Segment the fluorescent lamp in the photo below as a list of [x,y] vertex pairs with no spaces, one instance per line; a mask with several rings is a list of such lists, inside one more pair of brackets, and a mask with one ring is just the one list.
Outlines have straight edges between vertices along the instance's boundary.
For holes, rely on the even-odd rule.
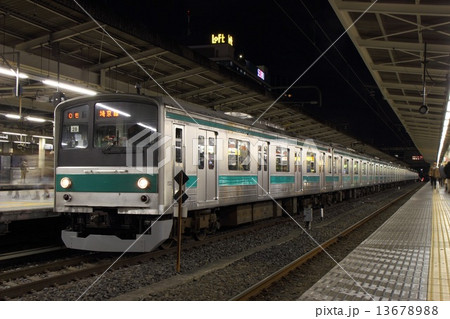
[[25,118],[29,121],[35,122],[39,122],[41,123],[46,121],[45,119],[29,116],[28,116]]
[[44,136],[36,135],[32,135],[32,137],[38,138],[49,139],[53,139],[53,137],[49,136]]
[[102,103],[97,103],[96,106],[98,106],[104,109],[106,109],[117,113],[127,117],[131,117],[131,115],[127,113],[114,108],[106,105]]
[[446,112],[444,121],[443,126],[440,142],[437,158],[436,162],[439,163],[441,155],[444,145],[448,129],[450,118],[449,114],[450,110],[450,92],[449,95],[447,98]]
[[72,85],[59,82],[51,80],[44,80],[41,82],[47,85],[56,87],[83,94],[88,95],[96,95],[97,93],[95,91],[79,87]]
[[10,135],[23,136],[29,136],[26,134],[20,133],[8,132],[4,132],[3,130],[2,134]]
[[4,116],[10,119],[21,119],[21,116],[16,114],[5,114]]
[[18,76],[20,78],[28,78],[28,75],[22,73],[18,73],[11,69],[7,69],[2,67],[0,67],[0,74],[16,77]]

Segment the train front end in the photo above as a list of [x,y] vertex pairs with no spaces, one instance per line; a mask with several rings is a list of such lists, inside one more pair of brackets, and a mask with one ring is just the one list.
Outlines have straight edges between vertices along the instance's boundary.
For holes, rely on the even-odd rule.
[[156,148],[161,120],[159,106],[156,101],[144,97],[129,95],[105,95],[96,97],[73,99],[60,104],[55,110],[55,210],[68,216],[68,228],[62,231],[62,240],[68,248],[85,250],[121,252],[125,251],[136,252],[150,251],[157,247],[169,237],[172,226],[172,216],[166,215],[162,197],[158,191],[160,187],[159,182],[162,178],[158,171],[159,152]]

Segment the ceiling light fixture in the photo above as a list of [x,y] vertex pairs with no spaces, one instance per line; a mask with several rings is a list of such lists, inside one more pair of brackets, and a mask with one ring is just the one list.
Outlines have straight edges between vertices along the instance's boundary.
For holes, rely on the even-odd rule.
[[19,133],[11,132],[7,132],[3,131],[2,134],[10,135],[23,136],[28,136],[27,134]]
[[53,137],[49,136],[34,135],[31,136],[35,138],[50,139],[54,139]]
[[14,119],[18,120],[16,119],[21,119],[21,116],[17,114],[4,114],[4,116],[10,119]]
[[443,149],[446,138],[447,133],[450,119],[450,92],[447,98],[446,110],[441,137],[439,147],[437,158],[437,163],[441,162],[440,161],[441,154]]
[[0,67],[0,74],[6,75],[14,77],[24,78],[28,78],[28,75],[21,73],[15,72],[15,71],[11,69],[7,69],[2,67]]
[[87,89],[72,85],[59,82],[46,79],[48,80],[44,80],[41,82],[47,85],[59,88],[64,89],[78,93],[89,95],[93,96],[97,94],[95,91]]
[[26,116],[28,117],[24,117],[29,121],[42,123],[46,121],[46,120],[41,118],[29,116]]

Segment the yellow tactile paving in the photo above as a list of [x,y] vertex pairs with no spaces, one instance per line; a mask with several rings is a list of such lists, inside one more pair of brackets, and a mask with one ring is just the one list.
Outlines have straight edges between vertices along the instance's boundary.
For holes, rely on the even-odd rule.
[[431,301],[450,300],[450,207],[449,203],[450,199],[450,194],[442,193],[435,191],[433,193],[432,218],[432,240],[428,284],[428,294],[427,299]]
[[21,207],[40,206],[48,206],[53,204],[53,202],[52,201],[36,202],[15,201],[8,201],[6,202],[1,202],[0,205],[0,209],[3,208]]

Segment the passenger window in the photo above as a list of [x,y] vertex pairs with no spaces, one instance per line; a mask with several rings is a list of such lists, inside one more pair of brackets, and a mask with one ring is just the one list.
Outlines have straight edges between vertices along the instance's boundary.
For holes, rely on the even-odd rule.
[[240,171],[250,171],[250,143],[248,142],[230,138],[228,141],[228,166],[229,170]]
[[198,161],[199,159],[198,165],[198,169],[204,169],[205,151],[205,140],[204,136],[198,136]]
[[349,173],[349,159],[344,159],[343,174],[344,174],[348,175]]
[[258,157],[257,170],[260,171],[261,171],[262,165],[261,166],[262,156],[262,148],[259,144],[258,149]]
[[276,147],[276,171],[279,172],[289,172],[289,151],[291,151],[287,148],[280,147]]
[[316,153],[311,152],[307,152],[306,164],[307,172],[308,173],[316,173]]
[[268,146],[265,146],[264,149],[263,159],[264,161],[264,171],[267,171],[268,169]]
[[330,174],[332,173],[332,159],[331,161],[332,157],[330,156],[328,156],[327,161],[327,173]]
[[215,139],[211,137],[208,140],[208,168],[210,169],[214,169],[215,163]]
[[356,161],[354,163],[354,174],[357,175],[359,174],[359,163],[360,162]]

